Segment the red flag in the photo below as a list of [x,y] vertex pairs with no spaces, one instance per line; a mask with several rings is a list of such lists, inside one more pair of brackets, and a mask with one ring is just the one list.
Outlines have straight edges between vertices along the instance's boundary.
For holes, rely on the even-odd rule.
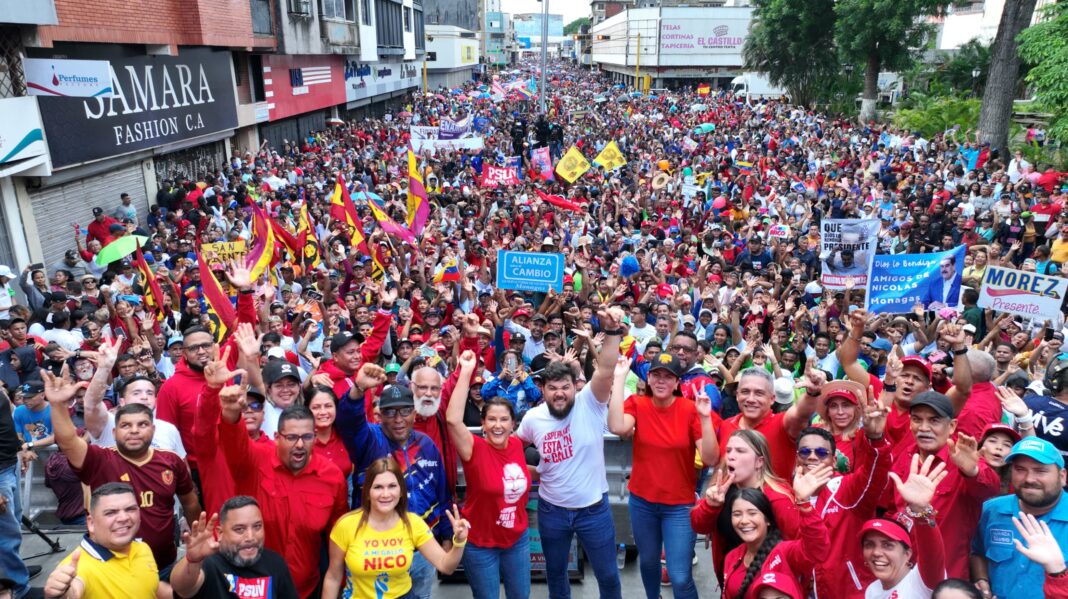
[[271,219],[269,221],[275,237],[279,241],[283,244],[293,257],[299,259],[304,246],[303,241],[290,232],[280,223],[277,220]]
[[144,280],[146,305],[155,310],[157,320],[163,320],[165,317],[164,306],[166,306],[165,298],[161,287],[154,274],[151,270],[141,250],[140,246],[136,246],[134,264]]
[[216,327],[214,333],[217,342],[222,341],[230,330],[236,326],[238,320],[236,310],[228,296],[219,283],[209,265],[200,253],[199,247],[196,251],[198,268],[201,275],[201,291],[207,303],[210,316],[214,317],[213,322]]
[[545,193],[540,190],[535,190],[540,199],[552,205],[565,210],[569,210],[578,212],[583,210],[583,206],[561,197],[548,194]]

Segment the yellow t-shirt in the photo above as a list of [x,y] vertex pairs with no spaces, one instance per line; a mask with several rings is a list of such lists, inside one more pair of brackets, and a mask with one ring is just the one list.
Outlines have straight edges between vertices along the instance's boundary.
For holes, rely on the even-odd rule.
[[[85,589],[83,599],[112,599],[120,596],[129,599],[146,599],[155,598],[159,581],[158,569],[150,547],[145,543],[133,540],[129,553],[125,554],[113,552],[84,538],[79,548],[81,552],[77,568],[77,577],[83,581]],[[67,565],[71,559],[69,554],[59,565]]]
[[1062,264],[1068,261],[1068,242],[1064,242],[1060,237],[1053,242],[1051,249],[1051,260],[1058,264]]
[[331,541],[344,551],[348,578],[342,597],[346,599],[357,598],[396,599],[409,591],[412,585],[409,570],[415,550],[433,538],[423,519],[407,513],[411,534],[400,519],[389,531],[376,531],[368,523],[357,531],[362,509],[347,514],[339,519],[330,534]]

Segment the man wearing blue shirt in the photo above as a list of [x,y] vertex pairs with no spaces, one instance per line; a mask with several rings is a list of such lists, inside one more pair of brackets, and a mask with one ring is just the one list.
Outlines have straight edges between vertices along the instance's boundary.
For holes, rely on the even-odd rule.
[[[22,450],[32,452],[37,449],[51,445],[54,441],[51,418],[50,407],[44,396],[44,387],[41,381],[29,381],[19,386],[17,390],[22,396],[24,403],[14,409],[13,418],[16,430],[22,444]],[[35,459],[37,455],[33,454],[29,458]]]
[[972,545],[971,566],[972,579],[985,596],[995,596],[1001,599],[1027,599],[1037,596],[1036,591],[1042,588],[1046,575],[1042,566],[1033,562],[1016,549],[1014,541],[1020,537],[1012,518],[1023,512],[1045,522],[1062,548],[1068,547],[1068,496],[1063,489],[1066,482],[1065,462],[1059,451],[1048,441],[1035,437],[1026,437],[1015,444],[1006,460],[1010,467],[1011,482],[1016,494],[1002,496],[986,501]]

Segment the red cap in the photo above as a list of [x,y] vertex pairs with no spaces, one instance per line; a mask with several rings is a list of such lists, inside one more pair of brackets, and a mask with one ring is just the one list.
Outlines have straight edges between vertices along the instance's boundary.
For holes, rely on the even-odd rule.
[[757,580],[751,592],[746,595],[759,596],[760,590],[769,589],[776,590],[787,595],[792,599],[803,599],[804,595],[797,582],[793,577],[780,572],[766,572]]
[[520,308],[513,313],[513,318],[524,317],[530,317],[530,311],[525,308]]
[[908,532],[902,526],[895,522],[883,519],[874,519],[866,522],[862,527],[860,537],[862,541],[864,537],[868,532],[877,532],[893,540],[904,543],[907,547],[911,548],[912,544],[912,540]]
[[408,340],[414,344],[421,343],[425,341],[424,335],[417,333],[410,333]]
[[662,283],[657,286],[656,291],[658,295],[662,298],[667,298],[672,296],[674,292],[670,284]]
[[965,222],[964,227],[974,229],[977,225],[976,221],[970,219]]
[[447,351],[447,348],[443,343],[439,342],[433,345],[433,349],[439,352],[443,351]]
[[902,364],[902,368],[911,365],[917,366],[925,372],[927,380],[930,381],[932,374],[932,367],[929,361],[921,356],[915,355],[909,355],[911,356],[906,356],[901,359]]
[[574,280],[572,275],[565,275],[563,279],[563,284],[573,284]]
[[980,444],[990,435],[996,433],[1001,433],[1009,436],[1014,444],[1022,439],[1022,436],[1012,427],[1007,424],[1000,422],[994,422],[986,426],[980,439]]

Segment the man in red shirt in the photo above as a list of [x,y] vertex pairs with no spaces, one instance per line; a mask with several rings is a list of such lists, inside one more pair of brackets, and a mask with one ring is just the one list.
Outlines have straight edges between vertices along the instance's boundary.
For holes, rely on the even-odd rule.
[[131,484],[137,493],[141,515],[141,536],[152,549],[157,565],[161,570],[175,562],[177,550],[174,540],[174,503],[177,494],[189,522],[199,518],[201,510],[188,468],[176,453],[151,448],[152,437],[155,429],[151,409],[143,404],[128,404],[116,411],[114,432],[116,447],[108,448],[90,445],[80,437],[67,408],[78,391],[89,383],[73,383],[65,365],[63,374],[60,378],[44,370],[46,396],[52,407],[51,416],[55,440],[82,482],[92,489],[109,482],[125,482]]
[[888,485],[888,492],[893,492],[893,505],[896,510],[914,519],[937,516],[936,520],[945,544],[947,577],[969,579],[969,564],[970,544],[979,522],[983,502],[1000,493],[1000,477],[978,456],[977,439],[960,433],[955,442],[950,439],[958,425],[953,405],[949,397],[935,391],[925,391],[912,398],[909,412],[913,446],[894,460],[891,470],[904,480],[908,476],[913,454],[918,454],[922,461],[933,455],[936,460],[945,463],[947,475],[938,485],[931,507],[936,511],[933,515],[911,514],[893,485]]
[[88,234],[86,239],[87,243],[94,240],[98,240],[102,246],[107,244],[113,239],[110,231],[111,225],[116,225],[123,226],[120,222],[105,214],[103,209],[96,206],[93,210],[93,220],[87,227]]
[[[319,565],[324,535],[348,509],[348,487],[344,475],[330,460],[312,451],[315,436],[313,415],[302,405],[289,406],[280,414],[275,444],[253,443],[241,418],[246,395],[242,386],[228,386],[219,392],[222,414],[218,425],[220,448],[232,473],[237,493],[252,496],[259,502],[264,520],[266,546],[284,557],[301,597],[309,597],[319,584]],[[207,385],[218,388],[243,371],[231,372],[223,361],[213,361],[204,369]]]
[[[395,288],[381,293],[380,309],[375,315],[371,336],[365,339],[359,332],[342,331],[330,338],[331,359],[324,361],[313,376],[314,383],[330,386],[339,398],[351,389],[346,379],[355,376],[362,363],[375,362],[378,358],[390,328],[393,316],[392,309],[398,293]],[[367,394],[368,413],[372,413],[370,407],[371,395]]]
[[775,474],[786,480],[792,480],[796,454],[795,443],[799,433],[809,422],[817,407],[821,386],[827,381],[824,372],[811,368],[802,384],[806,387],[806,392],[786,412],[772,413],[772,406],[775,400],[774,379],[764,367],[750,367],[740,374],[736,397],[741,413],[720,423],[717,433],[720,445],[720,456],[727,456],[726,445],[732,433],[739,429],[751,429],[762,433],[767,440],[772,458],[771,468]]

